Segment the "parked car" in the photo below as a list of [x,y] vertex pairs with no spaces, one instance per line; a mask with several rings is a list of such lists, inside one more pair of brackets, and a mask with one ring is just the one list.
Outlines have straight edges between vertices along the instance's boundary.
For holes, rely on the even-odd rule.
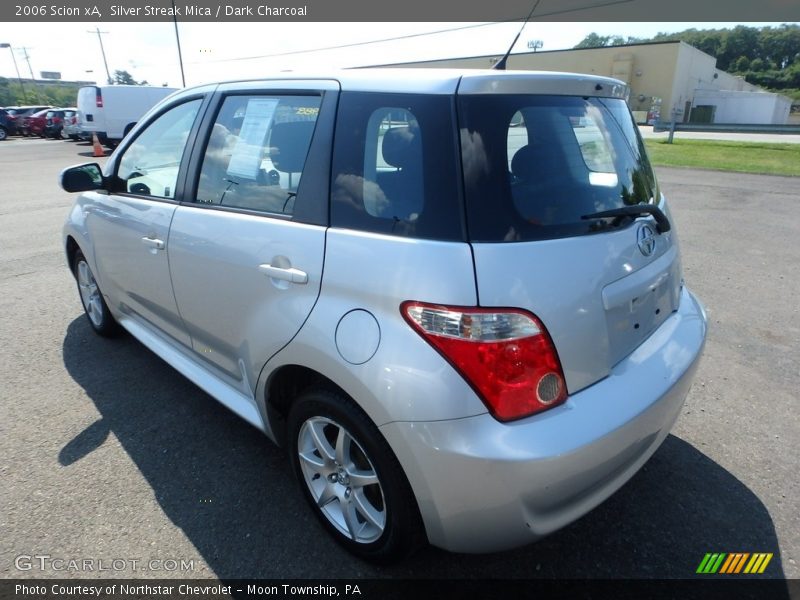
[[0,141],[7,139],[10,130],[12,126],[10,120],[8,112],[4,109],[0,109]]
[[193,382],[284,447],[307,503],[334,538],[352,553],[377,562],[399,559],[425,542],[456,552],[492,552],[535,541],[587,513],[628,481],[660,446],[680,413],[707,336],[704,308],[683,283],[675,225],[625,101],[626,86],[618,80],[594,76],[528,72],[364,69],[318,79],[282,74],[273,79],[200,86],[173,95],[144,116],[102,167],[92,163],[64,170],[60,183],[67,192],[80,192],[64,226],[64,247],[90,327],[103,336],[123,328]]
[[62,131],[62,137],[76,141],[80,138],[80,123],[78,117],[78,113],[76,108],[65,109],[64,120],[64,125]]
[[18,134],[18,128],[17,117],[16,113],[21,107],[14,106],[4,107],[7,116],[6,121],[7,135],[14,135]]
[[69,112],[74,115],[76,109],[59,108],[48,111],[46,115],[46,124],[43,132],[44,136],[56,139],[61,138],[67,112]]
[[6,109],[12,119],[14,128],[12,135],[18,135],[16,134],[26,135],[24,124],[26,118],[40,111],[51,108],[48,106],[40,106],[27,106],[11,107]]
[[44,137],[45,133],[44,132],[47,121],[47,115],[52,109],[46,108],[25,117],[22,122],[21,133],[24,136],[37,136]]
[[100,143],[111,148],[116,146],[146,112],[161,100],[176,90],[176,88],[159,87],[142,85],[108,85],[104,86],[86,86],[78,89],[77,105],[83,129],[91,136],[96,134]]

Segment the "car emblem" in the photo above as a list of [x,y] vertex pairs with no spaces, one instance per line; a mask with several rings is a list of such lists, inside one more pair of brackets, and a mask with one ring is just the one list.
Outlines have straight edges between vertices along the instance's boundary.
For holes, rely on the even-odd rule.
[[655,250],[656,246],[656,235],[652,227],[648,224],[642,224],[637,231],[637,243],[640,250],[644,256],[651,256]]

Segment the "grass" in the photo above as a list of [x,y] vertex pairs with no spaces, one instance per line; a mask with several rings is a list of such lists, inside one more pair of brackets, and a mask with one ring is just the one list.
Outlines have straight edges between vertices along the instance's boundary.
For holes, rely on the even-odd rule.
[[738,172],[794,176],[800,176],[800,144],[778,143],[762,143],[708,140],[683,140],[675,138],[673,144],[668,144],[664,141],[651,139],[645,141],[652,164],[660,166],[699,168]]

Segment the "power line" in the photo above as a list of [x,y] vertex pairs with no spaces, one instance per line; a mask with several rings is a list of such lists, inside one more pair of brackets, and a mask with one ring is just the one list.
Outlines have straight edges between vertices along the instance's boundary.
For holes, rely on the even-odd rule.
[[470,25],[427,32],[418,33],[366,41],[301,50],[242,57],[238,57],[190,63],[191,64],[203,64],[238,61],[251,60],[309,53],[348,48],[401,40],[434,35],[456,31],[471,29],[496,25],[505,23],[507,22],[490,22]]
[[[432,31],[351,43],[324,47],[259,55],[202,61],[193,61],[186,64],[206,64],[241,61],[304,54],[355,47],[422,37],[452,32],[516,22],[525,21],[525,16],[504,21],[474,24]],[[591,10],[614,5],[632,3],[638,0],[609,0],[605,2],[570,8],[554,10],[540,14],[539,18],[556,16],[586,10]]]

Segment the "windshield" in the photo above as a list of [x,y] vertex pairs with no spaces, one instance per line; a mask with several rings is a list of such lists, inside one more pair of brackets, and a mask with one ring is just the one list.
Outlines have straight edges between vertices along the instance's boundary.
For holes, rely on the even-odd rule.
[[474,241],[521,241],[564,237],[594,233],[609,227],[609,221],[601,219],[586,220],[582,216],[641,203],[651,203],[658,197],[655,179],[647,159],[641,138],[624,101],[616,99],[557,96],[484,94],[461,96],[458,104],[461,145],[470,238]]

